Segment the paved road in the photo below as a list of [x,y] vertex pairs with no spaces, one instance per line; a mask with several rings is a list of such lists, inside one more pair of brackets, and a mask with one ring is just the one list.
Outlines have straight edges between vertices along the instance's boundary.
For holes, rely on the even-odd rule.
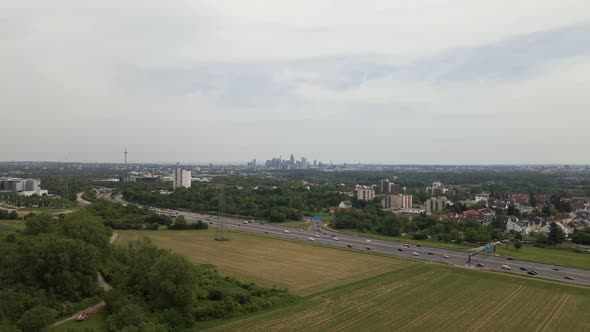
[[[542,278],[556,280],[571,283],[590,285],[590,271],[573,268],[520,260],[516,259],[512,260],[502,257],[480,254],[472,256],[471,263],[467,263],[469,254],[466,252],[449,249],[435,248],[424,246],[409,245],[409,248],[402,248],[403,244],[400,242],[370,239],[357,236],[344,234],[323,228],[315,230],[305,230],[279,226],[275,224],[262,223],[257,222],[244,224],[244,219],[232,217],[226,217],[226,224],[228,229],[257,234],[261,234],[281,238],[304,241],[356,250],[375,252],[441,263],[476,269],[501,271],[533,278]],[[189,221],[203,220],[213,225],[217,225],[219,220],[217,216],[179,211],[166,210],[165,212],[183,215]],[[520,270],[521,267],[538,272],[537,276],[528,275],[526,271]],[[502,265],[507,265],[511,267],[510,271],[502,269]],[[158,212],[164,212],[162,209],[150,208]],[[571,276],[574,280],[563,279],[566,276]],[[477,267],[478,263],[483,264],[483,268]],[[118,202],[124,202],[119,197]],[[414,251],[420,256],[414,256]],[[400,247],[404,251],[399,251]],[[337,242],[334,237],[338,238]]]

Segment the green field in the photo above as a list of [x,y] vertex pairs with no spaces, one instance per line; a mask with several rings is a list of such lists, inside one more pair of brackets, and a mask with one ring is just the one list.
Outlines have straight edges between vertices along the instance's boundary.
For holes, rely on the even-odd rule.
[[54,328],[49,329],[52,332],[101,332],[106,331],[106,325],[105,325],[107,313],[106,314],[106,309],[103,309],[91,314],[87,320],[82,322],[74,321],[70,321],[64,324]]
[[590,253],[575,252],[575,251],[568,249],[542,248],[531,246],[523,246],[518,252],[511,246],[507,249],[505,245],[496,245],[496,253],[502,256],[510,257],[558,265],[567,266],[589,270],[590,270]]
[[148,236],[159,246],[187,256],[191,261],[201,264],[213,264],[224,274],[231,275],[244,280],[254,281],[264,286],[270,287],[274,285],[287,288],[296,295],[308,295],[326,289],[386,272],[406,267],[417,263],[395,259],[385,256],[357,253],[342,249],[330,248],[240,233],[230,233],[231,240],[220,242],[214,240],[215,231],[117,231],[120,235],[115,243],[124,243],[132,239],[137,239]]
[[590,288],[545,281],[430,263],[426,263],[379,255],[318,246],[307,243],[287,241],[232,232],[230,242],[216,242],[212,240],[214,231],[187,231],[120,231],[119,243],[148,235],[160,246],[185,255],[195,262],[215,264],[222,274],[229,274],[266,285],[274,284],[289,288],[293,293],[302,296],[295,304],[227,321],[204,322],[197,328],[215,331],[380,331],[384,330],[411,331],[590,331]]
[[250,316],[246,318],[211,327],[211,331],[303,331],[382,331],[386,330],[405,331],[589,331],[590,312],[585,309],[590,305],[590,290],[505,276],[500,274],[488,273],[442,266],[419,264],[313,295],[295,305]]
[[0,220],[0,231],[11,231],[24,230],[25,228],[25,224],[23,221],[15,220]]

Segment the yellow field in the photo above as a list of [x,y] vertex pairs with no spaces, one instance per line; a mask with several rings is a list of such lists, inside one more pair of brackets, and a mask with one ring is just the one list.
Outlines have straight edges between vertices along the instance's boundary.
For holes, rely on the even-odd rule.
[[406,267],[417,263],[386,257],[317,246],[239,233],[232,233],[231,241],[214,241],[214,231],[161,231],[117,231],[120,235],[116,242],[121,244],[133,239],[149,236],[155,244],[162,248],[170,249],[174,252],[184,255],[196,263],[215,265],[223,274],[237,277],[244,280],[254,281],[263,286],[271,286],[286,287],[294,294],[303,296],[361,279]]

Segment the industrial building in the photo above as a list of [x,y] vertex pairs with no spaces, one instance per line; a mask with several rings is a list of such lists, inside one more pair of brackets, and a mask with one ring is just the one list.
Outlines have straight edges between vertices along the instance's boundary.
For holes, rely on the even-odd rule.
[[39,179],[35,179],[29,178],[25,179],[21,178],[0,178],[0,193],[6,193],[25,196],[39,195],[48,194],[47,190],[43,190],[40,188],[41,182]]

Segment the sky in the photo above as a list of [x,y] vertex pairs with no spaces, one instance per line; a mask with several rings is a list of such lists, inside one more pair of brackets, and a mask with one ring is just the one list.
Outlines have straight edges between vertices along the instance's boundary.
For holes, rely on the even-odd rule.
[[224,163],[294,156],[336,163],[427,164],[590,164],[590,2],[586,0],[446,0],[396,1],[300,0],[294,1],[224,0],[160,1],[140,0],[35,1],[19,0],[0,3],[0,160],[122,162],[124,147],[129,150],[129,162]]

